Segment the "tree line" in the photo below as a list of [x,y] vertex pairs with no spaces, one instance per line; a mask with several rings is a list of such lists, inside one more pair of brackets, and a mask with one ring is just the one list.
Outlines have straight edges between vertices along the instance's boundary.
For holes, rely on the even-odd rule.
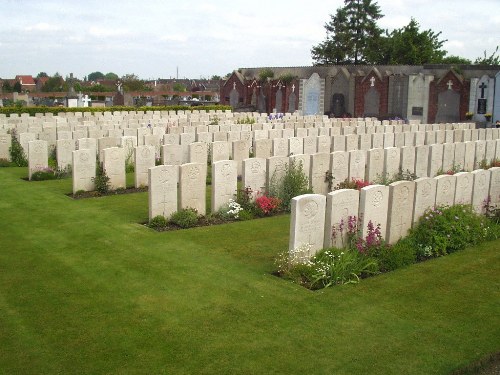
[[399,65],[452,64],[500,65],[500,59],[497,46],[494,52],[488,55],[484,50],[484,56],[477,57],[474,61],[459,56],[447,55],[447,51],[442,48],[447,39],[441,39],[441,32],[435,32],[431,30],[421,30],[419,24],[414,18],[404,27],[390,31],[381,29],[377,23],[383,16],[377,3],[370,0],[344,0],[344,6],[338,8],[335,13],[330,15],[330,20],[324,26],[326,30],[326,39],[311,48],[311,54],[315,65],[325,65],[330,64],[343,65],[350,64]]

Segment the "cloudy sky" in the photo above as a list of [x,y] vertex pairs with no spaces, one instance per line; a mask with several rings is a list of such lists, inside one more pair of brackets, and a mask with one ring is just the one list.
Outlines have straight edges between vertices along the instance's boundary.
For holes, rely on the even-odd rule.
[[[0,78],[12,78],[18,74],[30,74],[34,76],[43,71],[51,75],[57,72],[65,77],[72,71],[76,77],[82,78],[93,71],[114,72],[120,76],[133,73],[144,79],[175,77],[178,69],[179,78],[207,78],[215,74],[222,76],[240,67],[277,66],[306,66],[312,64],[310,49],[326,37],[324,25],[337,8],[343,5],[343,0],[273,0],[233,1],[211,0],[200,1],[186,0],[148,0],[144,1],[114,0],[0,0],[1,17],[0,28]],[[486,50],[491,53],[500,42],[500,1],[496,0],[377,0],[384,17],[378,22],[382,28],[391,30],[407,25],[412,16],[419,22],[422,30],[431,29],[436,32],[441,31],[441,39],[448,39],[444,46],[450,55],[457,55],[474,60]]]

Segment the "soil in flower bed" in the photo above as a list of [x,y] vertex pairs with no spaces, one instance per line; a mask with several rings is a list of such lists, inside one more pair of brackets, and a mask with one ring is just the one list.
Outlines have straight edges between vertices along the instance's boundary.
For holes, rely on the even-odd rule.
[[273,216],[277,216],[286,214],[285,212],[281,212],[270,216],[256,217],[244,220],[236,219],[232,219],[222,218],[218,216],[212,216],[210,215],[206,216],[202,216],[198,218],[198,222],[192,226],[187,228],[183,228],[173,223],[167,223],[167,225],[163,227],[149,227],[149,222],[145,222],[139,223],[149,228],[159,232],[171,231],[201,227],[219,225],[243,221],[255,220],[259,219]]
[[97,191],[88,191],[78,192],[75,194],[71,193],[65,194],[74,199],[81,199],[101,197],[108,196],[126,194],[139,193],[148,191],[148,187],[142,187],[138,188],[132,187],[123,189],[113,190],[106,193],[101,193]]

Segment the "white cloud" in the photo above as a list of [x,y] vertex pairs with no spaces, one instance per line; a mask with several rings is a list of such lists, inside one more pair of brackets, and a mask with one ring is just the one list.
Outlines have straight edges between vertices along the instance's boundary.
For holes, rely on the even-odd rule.
[[129,31],[125,29],[115,29],[92,26],[88,29],[88,33],[92,36],[99,38],[104,38],[122,36],[126,36],[131,35],[130,31]]
[[170,42],[185,42],[189,39],[188,38],[186,35],[180,34],[170,34],[162,36],[160,38],[161,41]]
[[61,27],[57,25],[56,25],[43,22],[36,24],[32,26],[25,27],[24,31],[37,31],[46,32],[57,31],[61,30]]

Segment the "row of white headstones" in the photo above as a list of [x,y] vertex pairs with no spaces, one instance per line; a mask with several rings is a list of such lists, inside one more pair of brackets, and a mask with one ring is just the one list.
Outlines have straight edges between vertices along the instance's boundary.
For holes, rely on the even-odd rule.
[[[346,247],[348,221],[359,223],[362,237],[367,236],[369,221],[375,226],[379,225],[383,237],[389,244],[393,244],[406,235],[410,229],[428,209],[459,204],[471,205],[478,214],[485,213],[485,205],[500,206],[500,167],[494,167],[487,170],[477,170],[470,172],[461,172],[454,175],[441,175],[433,178],[427,177],[419,178],[414,181],[399,181],[387,185],[373,185],[364,187],[359,191],[351,189],[343,189],[331,192],[325,196],[321,194],[307,194],[292,198],[289,250],[294,259],[306,260],[322,249],[334,246],[340,248]],[[297,251],[308,252],[305,254],[297,254]]]

